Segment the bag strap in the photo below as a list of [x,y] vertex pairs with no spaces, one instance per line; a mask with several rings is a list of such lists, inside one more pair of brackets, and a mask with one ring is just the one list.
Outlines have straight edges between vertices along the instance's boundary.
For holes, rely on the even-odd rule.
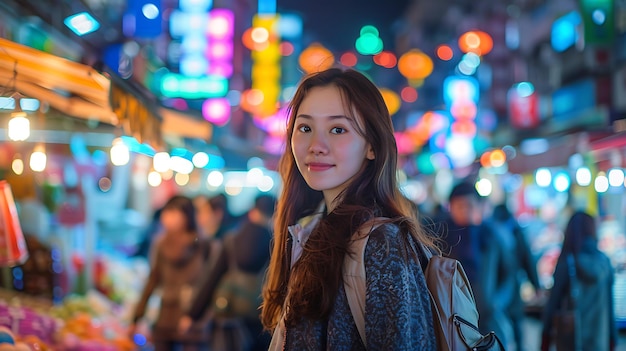
[[364,257],[365,248],[369,238],[369,234],[389,218],[377,217],[363,224],[356,233],[353,234],[349,246],[349,251],[344,258],[343,269],[343,275],[344,287],[350,309],[358,331],[364,346],[366,346],[365,321],[364,315],[365,307],[366,285],[366,277]]
[[575,259],[574,255],[571,253],[566,256],[568,270],[569,280],[569,295],[571,301],[572,307],[576,306],[579,293],[579,289],[577,276]]

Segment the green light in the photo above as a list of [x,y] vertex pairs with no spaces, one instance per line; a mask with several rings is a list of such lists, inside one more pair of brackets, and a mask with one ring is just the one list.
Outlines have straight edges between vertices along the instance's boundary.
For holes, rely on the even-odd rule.
[[227,78],[216,76],[190,77],[173,73],[169,73],[164,75],[161,81],[160,88],[162,95],[169,97],[176,97],[194,99],[220,97],[224,97],[228,91],[228,82]]
[[367,55],[373,55],[377,54],[381,52],[383,48],[383,43],[381,39],[377,36],[372,33],[365,33],[359,37],[356,41],[355,45],[356,49],[360,54]]
[[580,8],[583,20],[584,34],[584,40],[585,44],[598,45],[602,45],[607,46],[612,44],[615,39],[615,4],[614,0],[580,0]]
[[362,36],[366,34],[372,34],[377,37],[379,36],[379,32],[377,28],[371,25],[365,25],[367,26],[363,26],[360,31],[360,35]]

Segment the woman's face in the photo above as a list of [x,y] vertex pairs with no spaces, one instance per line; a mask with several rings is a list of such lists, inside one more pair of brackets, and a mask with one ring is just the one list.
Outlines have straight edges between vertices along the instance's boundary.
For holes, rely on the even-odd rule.
[[186,218],[182,211],[175,209],[169,209],[162,211],[160,218],[162,224],[165,232],[172,232],[172,233],[185,231],[187,227]]
[[292,150],[298,169],[309,186],[313,189],[323,192],[328,207],[341,191],[345,189],[362,168],[366,159],[373,160],[375,155],[368,142],[357,131],[355,127],[360,122],[349,116],[354,115],[344,107],[340,91],[335,85],[312,88],[302,102],[295,115],[295,123],[292,136]]

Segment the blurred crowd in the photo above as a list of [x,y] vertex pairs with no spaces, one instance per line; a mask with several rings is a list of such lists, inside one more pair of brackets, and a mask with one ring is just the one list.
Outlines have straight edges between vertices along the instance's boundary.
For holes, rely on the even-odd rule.
[[[157,210],[135,255],[146,257],[150,262],[151,271],[140,299],[136,306],[133,322],[128,331],[131,336],[136,333],[135,325],[144,315],[148,299],[159,290],[161,298],[159,316],[152,326],[151,340],[156,350],[267,350],[271,336],[264,331],[259,319],[260,299],[264,275],[269,261],[272,236],[272,218],[277,200],[269,195],[259,195],[246,215],[234,217],[228,209],[228,198],[222,194],[211,197],[199,196],[193,199],[178,195],[173,197],[161,208]],[[536,346],[529,346],[523,323],[529,301],[542,304],[540,350],[548,350],[567,336],[553,327],[555,317],[572,302],[571,289],[576,288],[575,310],[579,330],[577,336],[584,350],[613,350],[617,341],[612,292],[614,273],[609,259],[598,249],[596,219],[583,212],[574,212],[564,232],[564,241],[553,276],[553,287],[547,291],[537,275],[537,262],[531,251],[526,234],[505,204],[489,207],[471,183],[459,183],[450,192],[447,204],[429,213],[420,212],[423,228],[435,237],[443,254],[461,262],[471,284],[480,316],[481,333],[493,331],[507,344],[507,350],[534,350]],[[532,293],[521,296],[529,288]]]
[[[480,316],[480,328],[483,333],[495,331],[505,343],[508,350],[536,350],[536,345],[529,345],[531,338],[524,334],[523,322],[526,317],[525,307],[529,301],[541,305],[540,319],[542,326],[539,348],[543,351],[550,350],[553,345],[559,350],[614,350],[617,340],[612,291],[614,279],[614,272],[609,258],[598,249],[596,219],[584,212],[573,212],[564,231],[564,240],[553,275],[553,286],[548,290],[539,282],[536,259],[532,253],[526,234],[504,203],[490,208],[471,183],[460,183],[453,188],[449,196],[447,209],[439,208],[437,212],[422,215],[424,226],[432,233],[440,238],[443,254],[460,261],[471,284]],[[565,311],[572,311],[572,325],[568,333],[554,326]],[[531,285],[532,294],[522,299],[522,285]],[[571,343],[575,336],[575,345]]]

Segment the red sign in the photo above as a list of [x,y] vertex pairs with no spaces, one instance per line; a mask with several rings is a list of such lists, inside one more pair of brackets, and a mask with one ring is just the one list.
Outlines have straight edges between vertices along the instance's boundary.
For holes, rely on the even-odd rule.
[[540,122],[538,98],[537,94],[533,92],[532,94],[525,96],[520,96],[516,88],[511,88],[508,93],[507,97],[508,103],[508,108],[510,123],[514,128],[525,129],[529,129],[537,127]]

